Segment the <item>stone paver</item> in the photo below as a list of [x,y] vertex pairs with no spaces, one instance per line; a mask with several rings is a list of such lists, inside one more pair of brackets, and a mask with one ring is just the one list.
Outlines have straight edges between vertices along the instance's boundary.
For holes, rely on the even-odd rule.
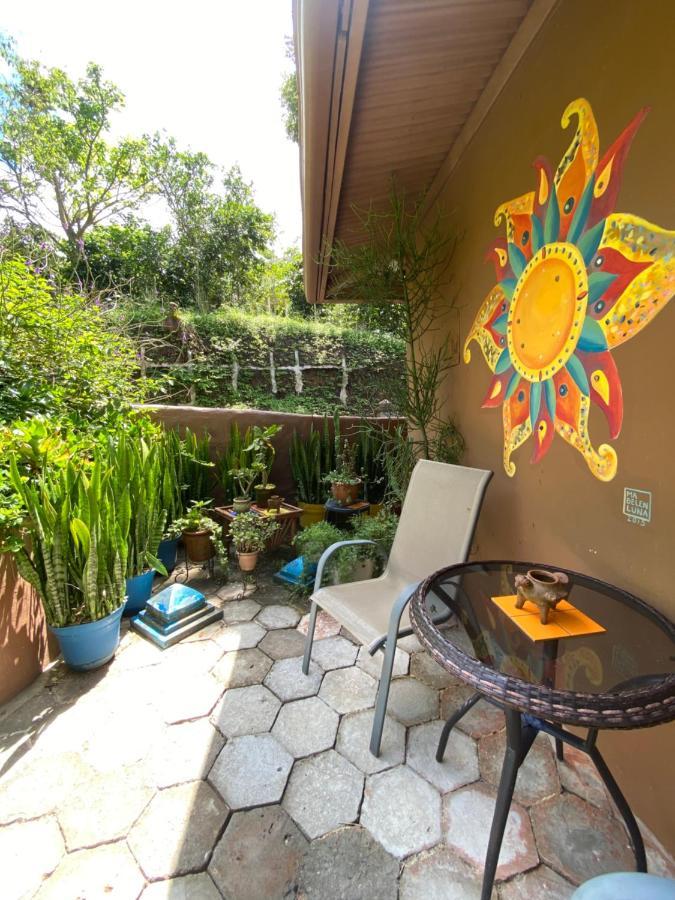
[[499,900],[569,900],[575,890],[574,886],[548,867],[542,865],[525,874],[512,879],[499,887]]
[[108,900],[128,900],[139,896],[144,886],[144,878],[130,851],[123,841],[86,850],[81,850],[66,856],[38,892],[36,896],[40,900],[64,900],[68,898],[84,898],[94,900],[101,898]]
[[435,755],[443,725],[439,720],[411,728],[408,740],[407,764],[419,774],[444,793],[455,790],[478,779],[479,775],[478,757],[475,742],[466,735],[455,729],[451,733],[442,764],[435,761]]
[[214,636],[214,639],[223,650],[227,652],[238,650],[250,649],[257,646],[266,633],[265,629],[255,622],[247,621],[225,627]]
[[357,819],[363,791],[364,779],[362,773],[334,750],[329,750],[319,755],[301,760],[294,767],[282,804],[284,808],[310,839],[316,838],[342,825],[351,823]]
[[236,813],[232,817],[223,836],[215,848],[208,870],[226,900],[270,900],[295,896],[292,890],[300,862],[307,846],[307,841],[287,814],[278,805]]
[[457,681],[444,669],[425,651],[412,655],[410,663],[410,674],[420,681],[437,690],[443,689],[453,684]]
[[195,721],[181,723],[169,726],[162,732],[145,765],[150,782],[160,788],[168,787],[181,783],[205,778],[224,742],[221,736],[207,719],[199,719]]
[[[513,798],[526,806],[560,793],[560,784],[552,748],[548,736],[540,734],[535,740],[524,762],[519,769]],[[505,732],[501,731],[485,737],[479,742],[479,758],[481,775],[484,780],[495,787],[498,787],[505,750]]]
[[363,671],[355,667],[344,669],[337,669],[327,672],[323,680],[319,694],[321,698],[340,714],[350,713],[373,706],[377,690],[377,682]]
[[50,816],[31,821],[14,823],[0,830],[0,858],[2,862],[2,895],[10,900],[32,896],[43,880],[56,868],[65,852],[62,836],[55,818]]
[[557,763],[560,780],[564,788],[596,806],[605,809],[610,809],[610,801],[603,783],[589,755],[566,744],[563,751],[564,760]]
[[162,652],[156,648],[152,648],[162,653],[161,664],[178,668],[182,672],[189,670],[201,672],[210,670],[223,655],[224,650],[216,641],[209,639],[204,639],[199,641],[189,642],[183,642],[169,648]]
[[324,671],[350,666],[354,664],[358,652],[358,648],[354,643],[339,635],[313,642],[312,658]]
[[379,757],[375,757],[369,749],[373,720],[373,709],[368,709],[342,717],[335,749],[367,775],[373,774],[403,763],[405,755],[405,727],[390,717],[386,715]]
[[[497,731],[501,730],[506,726],[503,711],[484,700],[480,700],[473,707],[457,724],[456,726],[472,737],[479,738]],[[447,719],[470,697],[476,692],[464,683],[448,687],[441,692],[441,718]]]
[[125,838],[130,829],[153,797],[154,790],[143,784],[139,772],[132,770],[119,770],[114,779],[107,773],[97,773],[77,784],[57,811],[58,820],[64,835],[68,851],[90,848],[99,844]]
[[223,685],[219,680],[206,673],[185,673],[171,669],[171,677],[164,679],[158,687],[159,695],[158,706],[167,725],[198,718],[209,715],[223,692]]
[[79,782],[84,781],[93,774],[93,770],[82,762],[81,758],[75,753],[65,753],[52,756],[25,758],[18,767],[16,773],[10,769],[8,774],[0,783],[0,824],[7,824],[20,819],[32,819],[48,814],[61,804]]
[[128,841],[129,846],[147,878],[152,880],[173,877],[205,868],[216,840],[226,822],[229,811],[222,798],[202,780],[172,787],[157,793],[129,834]]
[[269,671],[273,661],[258,649],[250,649],[241,651],[234,651],[225,654],[214,668],[211,675],[227,688],[236,688],[261,683]]
[[274,694],[262,685],[252,685],[247,687],[228,690],[220,700],[211,717],[213,724],[228,738],[269,731],[282,704]]
[[271,690],[284,702],[304,698],[317,694],[323,677],[323,672],[316,664],[310,663],[308,675],[304,675],[302,671],[302,657],[296,657],[276,661],[263,682]]
[[222,621],[225,626],[237,624],[252,620],[261,610],[260,605],[252,599],[248,598],[240,601],[231,601],[227,602],[222,605],[223,613],[223,619]]
[[281,710],[272,729],[272,733],[296,759],[328,749],[334,746],[340,716],[318,697],[311,697],[285,704]]
[[148,885],[141,896],[141,900],[222,900],[221,895],[209,875],[203,872],[196,874],[192,874],[173,879],[153,883]]
[[280,629],[295,628],[300,620],[301,616],[297,610],[290,606],[274,604],[264,607],[257,617],[257,622],[265,628],[269,630]]
[[261,650],[274,660],[277,660],[301,656],[304,649],[304,637],[295,629],[278,629],[268,632],[259,644]]
[[[425,851],[406,862],[400,880],[399,900],[480,900],[482,880],[481,873],[466,863],[448,848],[440,845],[429,851]],[[544,900],[543,894],[539,900]]]
[[415,634],[413,634],[399,639],[397,642],[397,647],[409,654],[422,651],[424,649]]
[[235,738],[228,742],[216,760],[208,779],[220,793],[232,810],[279,801],[283,793],[294,759],[272,735],[265,733]]
[[369,834],[364,828],[357,826],[339,829],[313,842],[303,859],[298,879],[299,894],[309,900],[353,900],[358,897],[370,900],[389,900],[397,896],[398,861],[388,854]]
[[600,810],[571,794],[565,794],[540,803],[531,809],[531,816],[537,839],[537,844],[542,860],[572,882],[578,884],[602,873],[634,870],[634,860],[623,825]]
[[391,855],[401,858],[433,846],[441,840],[441,799],[437,790],[406,766],[399,766],[393,769],[371,776],[367,779],[360,821]]
[[[496,793],[482,784],[477,784],[447,795],[444,800],[445,835],[448,845],[468,862],[479,870],[483,869],[495,804]],[[514,801],[509,812],[497,868],[496,879],[504,879],[537,866],[539,859],[527,811]]]
[[[378,651],[372,657],[365,646],[361,646],[359,650],[356,665],[376,679],[379,679],[384,658],[384,654]],[[408,674],[410,662],[410,655],[397,646],[394,658],[392,677],[396,678],[404,676]]]
[[438,692],[419,681],[410,677],[392,680],[388,702],[388,713],[407,726],[418,724],[437,718],[438,714]]
[[[314,640],[318,640],[336,635],[340,633],[340,624],[331,616],[323,610],[319,610],[317,616],[314,635]],[[298,626],[298,630],[304,635],[307,634],[309,619],[309,613],[303,616]]]

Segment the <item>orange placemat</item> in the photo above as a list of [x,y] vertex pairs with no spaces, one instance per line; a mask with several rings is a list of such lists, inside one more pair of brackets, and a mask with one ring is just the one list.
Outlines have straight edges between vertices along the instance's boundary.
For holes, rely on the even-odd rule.
[[583,613],[567,601],[563,600],[557,605],[556,609],[549,612],[549,622],[545,625],[541,625],[538,607],[526,600],[524,606],[520,609],[515,608],[516,595],[491,597],[493,603],[506,615],[533,641],[538,641],[571,637],[606,632],[605,628]]

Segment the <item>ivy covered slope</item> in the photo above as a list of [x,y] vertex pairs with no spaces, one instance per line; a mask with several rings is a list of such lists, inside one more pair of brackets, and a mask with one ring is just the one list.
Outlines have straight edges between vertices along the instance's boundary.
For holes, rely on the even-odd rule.
[[158,305],[138,304],[119,311],[125,320],[125,329],[137,343],[148,376],[165,378],[159,402],[203,405],[259,408],[308,413],[332,412],[342,402],[347,412],[361,415],[396,410],[403,386],[405,345],[403,340],[387,333],[343,328],[319,321],[262,314],[254,315],[228,307],[205,313],[177,310],[169,314]]

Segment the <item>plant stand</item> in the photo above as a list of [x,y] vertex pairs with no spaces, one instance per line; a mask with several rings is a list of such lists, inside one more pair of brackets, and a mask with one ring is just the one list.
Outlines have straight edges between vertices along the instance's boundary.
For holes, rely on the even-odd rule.
[[346,530],[351,519],[356,516],[369,514],[370,504],[365,501],[358,501],[348,506],[343,506],[333,499],[329,499],[325,504],[326,514],[325,518],[327,522],[342,530]]
[[200,567],[203,571],[207,572],[209,578],[213,578],[215,574],[215,555],[205,562],[196,561],[191,563],[188,553],[187,548],[185,548],[183,561],[184,573],[181,567],[177,563],[174,579],[179,584],[182,576],[184,583],[187,583],[191,567]]
[[[275,549],[284,544],[292,544],[293,539],[297,533],[302,512],[300,508],[282,501],[280,510],[275,518],[278,523],[279,527],[267,544],[266,550]],[[229,546],[230,541],[229,532],[229,526],[237,515],[232,506],[216,507],[213,511],[218,521],[223,523],[223,541]],[[251,511],[260,515],[268,516],[268,511],[252,503]]]

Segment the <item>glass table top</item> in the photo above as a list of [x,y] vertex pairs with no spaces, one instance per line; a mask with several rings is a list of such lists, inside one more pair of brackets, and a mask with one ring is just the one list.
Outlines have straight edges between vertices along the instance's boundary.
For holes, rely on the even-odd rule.
[[[467,655],[501,674],[555,690],[600,694],[643,687],[675,674],[675,627],[649,606],[630,594],[593,578],[566,570],[530,563],[504,562],[476,562],[441,571],[429,581],[425,601],[428,609],[433,604],[439,611],[452,610],[457,616],[461,626],[441,629],[442,637]],[[533,568],[563,572],[570,578],[568,602],[606,629],[601,633],[533,641],[490,598],[517,594],[513,578]],[[555,611],[549,621],[555,622]]]

